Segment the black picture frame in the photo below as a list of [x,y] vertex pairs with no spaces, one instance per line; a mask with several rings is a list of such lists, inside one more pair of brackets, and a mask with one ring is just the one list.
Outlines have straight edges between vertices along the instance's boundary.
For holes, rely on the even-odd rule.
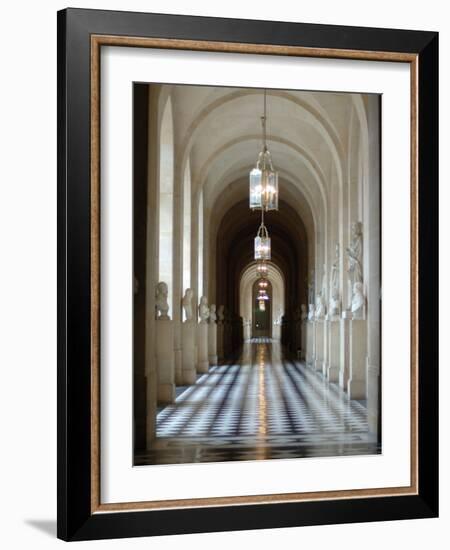
[[[438,33],[431,32],[185,16],[78,9],[67,9],[58,12],[58,455],[58,537],[65,540],[80,540],[267,528],[436,517],[438,513],[438,75]],[[293,502],[93,513],[91,499],[94,480],[91,449],[91,359],[93,354],[91,335],[91,141],[91,35],[126,36],[284,46],[350,51],[407,53],[417,56],[418,208],[418,302],[417,306],[418,352],[418,490],[417,495]]]

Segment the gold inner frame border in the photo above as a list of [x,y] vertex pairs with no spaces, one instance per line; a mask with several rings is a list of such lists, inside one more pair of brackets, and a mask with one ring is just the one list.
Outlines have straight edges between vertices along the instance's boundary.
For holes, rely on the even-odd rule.
[[[417,54],[393,52],[354,50],[224,42],[102,35],[92,34],[91,39],[90,74],[90,107],[91,125],[90,129],[91,243],[91,435],[91,513],[101,513],[140,510],[158,510],[180,508],[195,508],[223,506],[352,499],[413,495],[417,495],[419,483],[418,474],[418,295],[418,77],[419,66]],[[411,138],[411,183],[410,194],[411,216],[411,265],[410,270],[411,282],[411,435],[410,486],[382,488],[255,495],[112,503],[101,503],[100,496],[101,463],[100,450],[100,209],[100,54],[102,46],[131,47],[270,55],[399,62],[410,64],[410,75],[411,111],[410,116]]]

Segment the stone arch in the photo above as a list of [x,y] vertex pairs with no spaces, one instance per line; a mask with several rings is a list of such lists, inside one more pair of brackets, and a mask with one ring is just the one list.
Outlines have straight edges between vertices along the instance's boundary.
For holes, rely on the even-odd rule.
[[[268,262],[269,272],[268,278],[272,285],[272,337],[276,339],[280,339],[280,331],[276,327],[280,326],[278,322],[280,317],[284,315],[285,309],[285,287],[284,276],[280,268],[273,262]],[[256,266],[256,262],[252,262],[241,272],[239,287],[239,301],[240,305],[239,314],[243,318],[244,326],[244,338],[251,338],[251,331],[246,333],[246,327],[252,326],[251,320],[252,308],[252,287],[257,277]]]

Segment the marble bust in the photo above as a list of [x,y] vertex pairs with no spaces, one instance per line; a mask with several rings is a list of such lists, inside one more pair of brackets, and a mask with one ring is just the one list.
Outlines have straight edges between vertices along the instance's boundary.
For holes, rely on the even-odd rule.
[[187,288],[189,289],[186,289],[185,293],[182,299],[182,306],[184,310],[186,321],[191,321],[193,318],[192,301],[193,295],[193,291],[191,288]]
[[363,289],[363,284],[357,281],[354,285],[353,289],[351,307],[352,317],[356,319],[361,319],[364,317],[364,313],[365,299]]
[[315,313],[314,308],[314,304],[310,303],[309,306],[308,317],[308,321],[313,321],[314,319]]
[[156,286],[156,300],[155,302],[157,314],[157,319],[165,320],[169,320],[170,318],[168,314],[169,309],[168,300],[168,285],[164,282],[159,282]]
[[211,304],[210,308],[209,317],[209,322],[211,323],[215,323],[217,318],[216,311],[216,306],[215,304]]
[[200,299],[199,308],[200,323],[206,323],[209,317],[209,309],[206,296],[202,296]]

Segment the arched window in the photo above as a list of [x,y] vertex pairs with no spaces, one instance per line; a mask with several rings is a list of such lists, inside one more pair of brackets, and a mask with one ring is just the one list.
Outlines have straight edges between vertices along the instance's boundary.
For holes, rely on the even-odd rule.
[[169,97],[165,106],[162,118],[160,137],[159,190],[159,258],[158,275],[159,281],[167,282],[168,290],[169,315],[173,315],[173,204],[174,157],[173,121],[171,101]]
[[186,165],[184,176],[183,191],[183,292],[191,286],[191,184],[190,165],[189,161]]

